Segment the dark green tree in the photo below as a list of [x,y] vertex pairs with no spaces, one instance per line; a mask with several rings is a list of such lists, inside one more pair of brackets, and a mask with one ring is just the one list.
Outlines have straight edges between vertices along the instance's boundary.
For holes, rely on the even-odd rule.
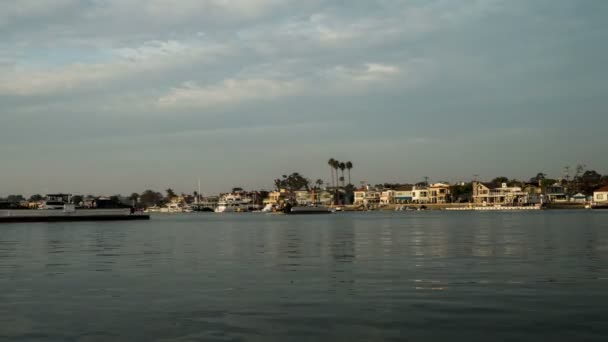
[[80,205],[83,201],[84,199],[82,195],[73,195],[72,198],[72,203],[76,205]]
[[145,207],[149,207],[156,206],[160,205],[162,202],[163,196],[161,193],[153,191],[154,190],[146,190],[141,194],[139,199],[141,204]]
[[176,197],[178,197],[177,196],[173,189],[169,188],[166,191],[166,197],[167,201],[170,201]]
[[34,202],[38,202],[44,199],[44,197],[42,195],[38,194],[33,194],[35,195],[30,196],[29,201]]
[[347,161],[345,166],[348,171],[348,184],[352,184],[351,179],[351,170],[353,167],[353,163],[351,161]]
[[17,204],[26,199],[21,195],[16,195],[14,194],[12,195],[7,196],[7,202],[9,202],[13,204]]
[[328,161],[328,164],[330,168],[331,177],[331,181],[332,187],[335,186],[334,179],[334,166],[336,161],[334,158],[330,158]]

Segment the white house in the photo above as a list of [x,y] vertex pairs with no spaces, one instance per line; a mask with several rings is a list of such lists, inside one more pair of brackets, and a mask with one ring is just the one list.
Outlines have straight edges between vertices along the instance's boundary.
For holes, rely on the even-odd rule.
[[413,203],[424,204],[429,203],[429,189],[425,187],[418,187],[414,186],[412,190],[412,201]]
[[409,185],[405,185],[395,189],[394,194],[394,202],[400,204],[411,203],[413,199],[413,193],[412,195],[413,186]]
[[376,205],[380,203],[381,196],[381,192],[371,188],[372,187],[366,186],[361,188],[354,191],[354,205],[363,205],[367,206],[372,205]]
[[386,205],[387,204],[394,204],[395,202],[395,191],[391,189],[387,189],[387,190],[382,191],[380,197],[380,204]]
[[593,202],[597,204],[607,204],[608,202],[608,186],[604,186],[594,192],[593,198]]
[[510,205],[517,204],[530,203],[529,198],[529,194],[524,191],[519,187],[509,187],[506,183],[502,183],[501,187],[495,188],[490,184],[487,183],[473,182],[473,202],[479,204],[506,204]]

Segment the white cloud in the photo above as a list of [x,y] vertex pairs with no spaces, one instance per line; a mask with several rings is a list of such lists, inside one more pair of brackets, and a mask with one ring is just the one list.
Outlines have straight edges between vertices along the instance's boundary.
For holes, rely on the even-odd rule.
[[309,75],[289,78],[256,78],[252,74],[250,78],[233,78],[227,79],[217,84],[206,86],[201,86],[194,81],[187,81],[179,87],[174,88],[167,94],[159,98],[158,103],[161,108],[206,108],[224,106],[236,106],[242,102],[261,101],[266,101],[298,95],[315,94],[325,94],[329,92],[339,92],[360,91],[374,82],[387,81],[399,74],[400,70],[399,66],[375,63],[370,63],[362,66],[351,67],[337,66],[327,70],[320,70]]
[[180,87],[174,88],[166,95],[161,97],[158,101],[159,107],[195,107],[204,108],[235,104],[246,101],[261,100],[270,100],[281,97],[293,95],[303,90],[301,82],[297,81],[286,81],[266,79],[227,79],[219,84],[205,87],[200,86],[194,82],[186,82]]
[[232,52],[230,47],[217,44],[208,44],[197,41],[152,41],[135,48],[118,48],[111,51],[115,58],[105,63],[76,63],[54,68],[52,67],[40,69],[21,69],[14,68],[4,71],[0,70],[0,95],[17,95],[21,96],[55,94],[90,88],[97,89],[109,86],[113,82],[131,79],[137,75],[167,72],[173,69],[189,66],[195,63],[201,65],[213,62],[222,56],[230,55]]

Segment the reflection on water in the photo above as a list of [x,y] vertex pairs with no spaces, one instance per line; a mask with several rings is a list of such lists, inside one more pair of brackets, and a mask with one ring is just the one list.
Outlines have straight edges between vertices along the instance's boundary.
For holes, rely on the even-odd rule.
[[301,217],[247,214],[243,215],[199,214],[155,217],[149,222],[0,225],[0,340],[146,341],[237,340],[272,341],[348,340],[359,341],[404,340],[486,340],[489,333],[497,340],[602,340],[608,333],[605,323],[608,312],[608,212],[534,212],[530,213],[471,213],[415,212],[348,214]]

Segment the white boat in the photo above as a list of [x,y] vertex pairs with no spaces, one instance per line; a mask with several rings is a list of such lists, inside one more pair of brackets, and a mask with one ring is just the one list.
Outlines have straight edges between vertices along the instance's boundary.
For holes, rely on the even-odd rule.
[[257,207],[253,205],[253,202],[251,198],[243,194],[237,193],[231,193],[225,195],[221,197],[217,207],[215,210],[216,213],[244,212],[252,210],[257,209]]
[[279,208],[278,207],[276,204],[270,203],[266,205],[261,211],[266,213],[275,211]]

